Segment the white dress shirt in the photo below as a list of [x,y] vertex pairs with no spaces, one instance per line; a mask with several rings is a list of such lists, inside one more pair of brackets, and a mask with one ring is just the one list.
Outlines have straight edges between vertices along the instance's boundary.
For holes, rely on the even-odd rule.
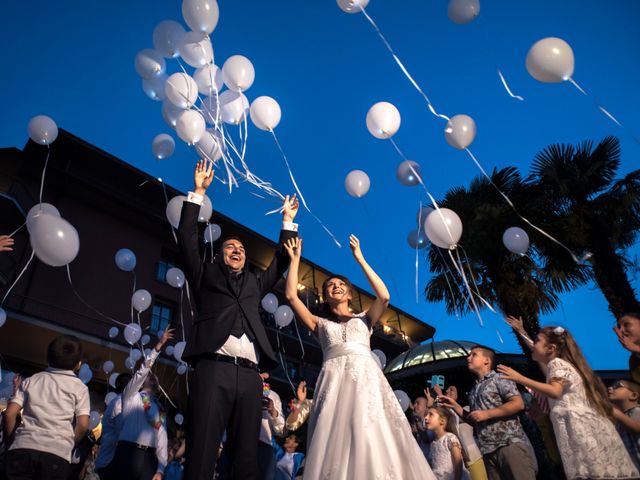
[[[247,335],[243,334],[240,338],[230,335],[222,346],[215,353],[228,356],[244,358],[254,363],[259,363],[259,353],[253,342],[249,339]],[[193,192],[188,192],[187,201],[200,205],[202,205],[204,200],[204,196]],[[298,224],[291,222],[282,221],[282,230],[298,231]]]
[[139,392],[152,366],[159,354],[153,347],[140,367],[135,373],[125,388],[122,394],[122,412],[121,429],[118,437],[118,441],[126,441],[149,447],[154,447],[158,463],[157,472],[163,473],[167,463],[167,434],[164,424],[157,429],[149,423],[142,399]]

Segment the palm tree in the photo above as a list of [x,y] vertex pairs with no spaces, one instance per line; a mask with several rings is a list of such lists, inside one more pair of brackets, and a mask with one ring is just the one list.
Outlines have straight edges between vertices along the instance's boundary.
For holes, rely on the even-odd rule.
[[[575,252],[582,252],[590,256],[593,278],[607,300],[611,312],[617,318],[626,312],[640,311],[640,305],[627,276],[628,261],[625,257],[625,250],[636,242],[640,228],[640,170],[635,170],[619,180],[615,180],[620,166],[620,144],[617,138],[610,136],[603,139],[594,149],[592,141],[586,141],[576,147],[569,145],[551,145],[536,156],[526,185],[534,194],[538,206],[544,213],[544,226]],[[565,251],[548,242],[541,242],[538,247],[546,265],[553,265],[562,270],[574,263]]]
[[[502,243],[503,231],[513,226],[527,227],[486,178],[480,177],[472,181],[469,188],[457,187],[447,192],[440,206],[452,209],[460,216],[464,228],[458,249],[451,253],[459,269],[456,269],[448,253],[431,244],[427,253],[430,269],[433,274],[424,291],[427,301],[444,301],[448,312],[468,313],[472,308],[466,285],[459,271],[463,269],[475,293],[474,298],[479,307],[483,306],[480,296],[500,309],[503,313],[523,317],[525,328],[530,335],[537,334],[539,313],[553,312],[559,304],[558,293],[572,289],[588,281],[588,271],[583,266],[575,265],[560,269],[555,268],[555,264],[548,263],[538,266],[536,243],[541,240],[537,232],[527,229],[533,242],[529,256],[519,256],[508,251]],[[511,167],[492,172],[492,182],[517,205],[521,214],[535,222],[542,211],[532,199],[536,188],[523,181],[516,168]]]

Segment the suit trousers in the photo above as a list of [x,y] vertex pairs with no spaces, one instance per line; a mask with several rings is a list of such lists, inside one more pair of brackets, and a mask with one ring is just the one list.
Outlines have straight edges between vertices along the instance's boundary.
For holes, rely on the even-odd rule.
[[183,480],[209,480],[213,478],[218,449],[225,430],[228,436],[225,446],[230,463],[231,478],[239,480],[258,480],[257,448],[261,421],[262,380],[257,371],[253,369],[202,357],[197,363],[190,385],[186,439],[186,453],[187,459]]

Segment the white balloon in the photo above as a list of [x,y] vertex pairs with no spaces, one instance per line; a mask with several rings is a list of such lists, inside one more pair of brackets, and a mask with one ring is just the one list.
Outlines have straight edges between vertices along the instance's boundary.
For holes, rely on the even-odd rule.
[[163,118],[168,125],[174,129],[176,128],[177,120],[179,116],[185,109],[176,106],[171,102],[167,99],[164,99],[162,106],[162,114]]
[[530,242],[526,231],[518,227],[509,227],[503,234],[502,241],[506,248],[513,253],[523,255],[528,251]]
[[404,160],[398,164],[396,171],[396,175],[398,179],[403,185],[408,186],[414,186],[419,184],[421,179],[421,169],[420,165],[416,162],[411,160]]
[[353,14],[361,12],[361,10],[365,8],[369,2],[369,0],[337,0],[337,3],[340,9],[347,13]]
[[2,308],[0,306],[0,327],[1,327],[5,324],[7,316],[7,315],[6,311]]
[[66,265],[75,259],[79,251],[80,243],[77,230],[68,222],[62,218],[49,214],[40,214],[33,218],[30,234],[30,243],[36,255],[42,262],[54,267]]
[[108,405],[119,395],[115,392],[110,392],[106,394],[104,399],[105,405],[109,406]]
[[116,388],[116,379],[118,378],[119,374],[119,373],[115,372],[117,373],[112,373],[109,377],[109,382],[108,380],[109,385],[113,388]]
[[198,87],[199,92],[203,95],[210,96],[221,90],[223,86],[222,72],[220,68],[213,64],[207,64],[197,69],[194,74],[193,77]]
[[103,363],[103,369],[104,373],[108,375],[109,374],[113,371],[114,367],[114,365],[113,361],[109,360],[108,360]]
[[410,399],[409,397],[404,391],[400,390],[394,390],[394,393],[399,402],[401,407],[403,411],[405,411],[409,408],[410,404]]
[[371,352],[379,359],[381,366],[383,369],[386,365],[387,359],[385,354],[382,350],[376,349],[375,349]]
[[370,186],[370,180],[368,176],[364,171],[360,170],[353,170],[346,176],[345,181],[345,188],[350,195],[357,198],[361,198],[368,193]]
[[174,153],[175,147],[175,143],[174,139],[170,135],[162,133],[153,138],[152,145],[152,152],[155,158],[159,160],[168,158]]
[[[215,93],[212,95],[204,98],[201,102],[199,107],[204,117],[207,124],[214,126],[218,126],[221,121],[221,114],[219,106],[219,96]],[[214,136],[218,135],[213,129],[212,133]]]
[[148,309],[151,304],[152,297],[150,293],[145,289],[138,289],[132,296],[132,304],[134,309],[138,312],[142,312]]
[[128,357],[125,360],[124,364],[127,369],[129,370],[133,370],[135,366],[136,361],[132,359],[134,358]]
[[182,414],[179,413],[175,415],[174,419],[177,425],[182,425],[184,421],[184,418]]
[[166,271],[166,280],[169,285],[175,288],[182,288],[185,282],[185,278],[184,274],[182,270],[176,267],[173,267]]
[[268,96],[260,96],[253,101],[250,107],[250,117],[255,126],[262,130],[270,131],[276,128],[280,121],[281,117],[281,110],[279,105],[276,100]]
[[150,340],[150,336],[148,334],[144,334],[141,338],[140,342],[143,346],[147,344]]
[[372,351],[371,354],[372,359],[373,359],[380,369],[382,369],[383,368],[380,360],[378,356]]
[[186,73],[179,72],[171,75],[166,81],[165,91],[167,99],[177,107],[185,109],[193,106],[198,98],[198,88],[194,79]]
[[172,356],[174,351],[174,346],[172,345],[170,345],[166,347],[165,350],[166,355],[171,356]]
[[438,208],[429,214],[424,225],[427,236],[432,243],[439,247],[451,249],[455,248],[462,235],[463,228],[462,223],[458,215],[452,210],[445,208]]
[[86,384],[92,379],[93,374],[90,368],[87,364],[82,364],[80,369],[78,373],[78,376],[83,383]]
[[366,118],[366,124],[369,131],[374,137],[381,139],[387,139],[392,137],[399,129],[401,122],[400,114],[395,106],[388,102],[378,102],[371,107],[368,112]]
[[278,308],[279,304],[277,297],[272,293],[267,293],[261,301],[261,305],[264,310],[271,314],[274,314]]
[[177,229],[179,224],[183,202],[188,198],[184,195],[180,195],[172,198],[168,203],[166,209],[166,215],[167,219],[172,226]]
[[176,343],[173,350],[173,354],[174,358],[178,361],[182,361],[182,355],[183,355],[186,344],[186,342],[185,341],[181,341]]
[[224,62],[222,69],[223,80],[229,89],[238,92],[242,92],[248,89],[253,84],[255,77],[255,71],[252,63],[247,57],[240,55],[233,55]]
[[180,55],[187,64],[195,68],[202,67],[213,62],[213,48],[209,37],[205,34],[198,32],[187,32],[182,38],[179,48]]
[[199,141],[205,133],[206,125],[204,118],[201,113],[194,110],[185,110],[178,118],[176,126],[176,131],[179,137],[188,144],[192,145]]
[[27,230],[30,232],[35,217],[39,216],[39,215],[44,213],[52,215],[60,218],[60,213],[56,207],[51,204],[42,202],[35,205],[31,208],[27,214],[26,222],[27,226]]
[[274,314],[275,319],[277,326],[281,328],[285,327],[291,323],[294,318],[294,314],[291,308],[287,305],[281,305],[277,307],[277,308]]
[[140,338],[141,334],[141,327],[136,323],[132,322],[127,325],[124,330],[124,336],[126,341],[131,345],[135,344]]
[[459,114],[451,118],[446,125],[445,130],[445,138],[448,144],[457,149],[465,149],[474,141],[476,134],[476,125],[474,121],[469,115]]
[[546,83],[559,83],[567,80],[573,75],[574,69],[574,54],[570,45],[565,41],[559,38],[553,37],[547,37],[535,43],[530,49],[526,58],[526,67],[531,76],[540,81]]
[[186,33],[183,27],[178,22],[171,20],[166,20],[159,23],[155,28],[153,32],[153,41],[154,49],[161,53],[165,58],[176,58],[179,54],[178,50],[183,37]]
[[407,242],[412,249],[421,249],[427,246],[428,240],[427,236],[423,229],[418,230],[414,228],[409,234],[407,238]]
[[45,115],[37,115],[30,120],[28,126],[28,134],[32,141],[42,145],[49,145],[58,137],[58,127],[53,119]]
[[220,141],[218,136],[213,129],[207,129],[200,140],[195,145],[196,151],[201,158],[215,162],[222,157],[222,151],[220,147]]
[[120,330],[116,327],[111,327],[108,332],[109,338],[114,338],[118,335],[119,331]]
[[480,14],[480,4],[479,0],[449,0],[448,9],[448,15],[451,21],[457,24],[465,24],[474,20]]
[[177,368],[176,371],[178,375],[182,375],[186,373],[187,371],[187,365],[183,363],[180,363]]
[[183,0],[182,7],[182,14],[185,21],[192,30],[208,34],[212,33],[216,26],[219,18],[219,8],[216,0]]
[[168,78],[166,74],[162,74],[158,76],[150,79],[142,79],[142,86],[143,90],[147,96],[151,99],[155,101],[163,101],[166,97],[165,89]]
[[219,99],[221,116],[223,121],[226,123],[236,125],[240,124],[245,118],[249,110],[249,102],[244,94],[230,90],[226,90],[220,94]]
[[162,55],[158,52],[152,49],[144,49],[137,53],[135,59],[135,69],[139,76],[144,79],[150,79],[164,73],[166,69],[166,63]]
[[115,262],[118,268],[124,271],[131,271],[135,268],[137,260],[134,252],[129,249],[123,248],[117,251],[115,255]]
[[221,234],[221,229],[219,225],[215,224],[210,224],[205,228],[204,235],[204,239],[205,243],[210,243],[214,242],[220,238]]
[[151,349],[150,348],[146,348],[144,351],[144,358],[148,358],[151,353]]
[[100,424],[101,418],[99,412],[95,411],[90,411],[89,428],[89,430],[93,430]]
[[210,219],[213,212],[213,208],[212,203],[209,197],[205,194],[203,197],[203,203],[200,208],[199,212],[198,221],[202,223],[206,223]]

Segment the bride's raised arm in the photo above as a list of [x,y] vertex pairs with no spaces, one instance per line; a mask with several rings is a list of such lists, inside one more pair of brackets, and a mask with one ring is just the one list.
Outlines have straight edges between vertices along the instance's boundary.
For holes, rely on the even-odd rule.
[[300,263],[302,244],[302,240],[299,236],[291,239],[284,243],[284,246],[291,259],[286,281],[285,295],[296,315],[305,325],[311,332],[315,333],[317,325],[317,317],[312,314],[298,296],[298,271]]
[[390,301],[390,295],[388,290],[382,279],[378,276],[365,259],[361,251],[359,239],[354,235],[350,235],[349,240],[353,256],[362,269],[367,279],[375,294],[376,298],[368,310],[367,315],[369,318],[371,329],[378,322],[384,313]]

